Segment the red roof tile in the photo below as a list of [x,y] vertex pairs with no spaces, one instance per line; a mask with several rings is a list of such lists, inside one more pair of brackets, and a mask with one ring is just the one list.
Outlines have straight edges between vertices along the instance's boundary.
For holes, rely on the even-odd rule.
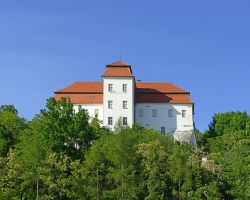
[[131,66],[123,62],[119,61],[106,65],[106,70],[104,74],[103,73],[103,77],[133,77],[133,75],[132,71]]
[[[150,83],[136,82],[135,98],[135,102],[138,103],[193,103],[189,95],[189,92],[178,87],[173,84],[169,83]],[[88,104],[103,104],[103,82],[76,82],[71,85],[63,89],[59,90],[55,92],[55,98],[59,100],[62,96],[70,98],[72,103],[79,104],[77,103]]]
[[182,89],[171,83],[160,83],[152,82],[154,83],[144,82],[136,82],[136,92],[139,93],[190,93],[187,91]]
[[60,90],[58,90],[54,93],[103,93],[103,82],[76,82]]
[[107,64],[106,67],[132,67],[130,65],[121,61],[116,61],[118,62],[114,62],[110,64]]

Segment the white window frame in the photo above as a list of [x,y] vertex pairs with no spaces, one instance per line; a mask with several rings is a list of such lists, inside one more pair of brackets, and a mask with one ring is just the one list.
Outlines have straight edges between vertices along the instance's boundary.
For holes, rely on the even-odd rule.
[[173,118],[173,109],[168,109],[168,116],[169,118]]
[[127,84],[123,84],[123,89],[122,87],[123,91],[124,92],[126,93],[127,91]]
[[128,124],[127,119],[127,117],[123,117],[123,125],[127,125]]
[[113,84],[108,84],[108,90],[109,92],[113,92]]
[[108,125],[113,125],[113,117],[108,117]]
[[113,102],[114,101],[110,100],[108,102],[108,109],[113,109]]
[[139,109],[139,115],[138,113],[139,117],[143,117],[144,115],[144,110],[143,109]]
[[123,101],[123,109],[128,109],[128,101]]
[[186,118],[187,116],[187,111],[186,110],[182,110],[182,118]]
[[157,109],[152,109],[152,117],[157,117]]

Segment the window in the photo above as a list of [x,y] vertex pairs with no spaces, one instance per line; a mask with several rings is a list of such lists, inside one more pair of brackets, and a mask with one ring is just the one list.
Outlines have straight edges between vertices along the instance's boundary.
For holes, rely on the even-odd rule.
[[139,109],[139,117],[143,117],[143,109]]
[[113,84],[108,84],[108,90],[109,92],[113,92]]
[[98,116],[99,113],[99,109],[96,109],[94,110],[95,116]]
[[109,109],[113,109],[113,101],[109,100],[108,103],[108,107]]
[[173,111],[174,110],[170,109],[168,111],[168,117],[171,118],[173,117]]
[[127,92],[127,84],[123,84],[123,92]]
[[127,125],[127,117],[123,117],[123,125]]
[[165,134],[165,127],[161,127],[161,134]]
[[112,117],[108,117],[108,125],[113,125],[113,118]]
[[123,101],[123,109],[127,109],[127,101]]
[[150,128],[150,124],[146,124],[146,128]]
[[157,117],[157,110],[156,109],[152,109],[152,117]]
[[186,110],[182,110],[182,117],[185,118],[186,118]]

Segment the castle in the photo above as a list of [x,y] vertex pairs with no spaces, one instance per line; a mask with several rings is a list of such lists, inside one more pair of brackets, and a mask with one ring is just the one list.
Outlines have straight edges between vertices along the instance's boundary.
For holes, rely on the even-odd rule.
[[136,123],[144,127],[156,129],[163,134],[171,133],[176,140],[188,142],[196,146],[196,141],[194,133],[194,122],[193,118],[194,110],[194,104],[190,97],[190,92],[180,88],[171,83],[145,82],[136,79],[132,72],[131,66],[123,62],[119,61],[106,65],[106,69],[102,77],[102,82],[76,82],[62,89],[55,92],[55,98],[59,99],[62,97],[70,98],[76,112],[80,104],[83,108],[88,111],[90,117],[98,116],[101,124],[112,129],[114,128],[114,124],[120,119],[124,125],[131,126]]

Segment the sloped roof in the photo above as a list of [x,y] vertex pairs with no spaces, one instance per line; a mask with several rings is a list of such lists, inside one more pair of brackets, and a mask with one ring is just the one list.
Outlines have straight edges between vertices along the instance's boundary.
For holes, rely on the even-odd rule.
[[128,64],[121,61],[117,61],[110,64],[107,64],[106,67],[130,67],[132,66]]
[[133,77],[133,75],[132,71],[131,66],[123,62],[119,61],[115,62],[112,62],[114,63],[108,64],[106,66],[106,70],[104,74],[103,73],[103,77]]
[[166,83],[148,82],[136,82],[136,93],[170,93],[188,93],[189,95],[189,92],[183,89],[182,89],[171,83]]
[[[135,90],[135,102],[138,103],[193,103],[189,95],[190,93],[187,91],[182,89],[171,83],[151,83],[137,82]],[[55,91],[55,99],[59,99],[64,96],[71,99],[71,102],[76,104],[80,103],[85,104],[93,103],[98,104],[103,104],[103,82],[76,82],[71,85],[63,89]]]
[[103,93],[103,82],[76,82],[62,89],[56,91],[55,94],[64,93]]

